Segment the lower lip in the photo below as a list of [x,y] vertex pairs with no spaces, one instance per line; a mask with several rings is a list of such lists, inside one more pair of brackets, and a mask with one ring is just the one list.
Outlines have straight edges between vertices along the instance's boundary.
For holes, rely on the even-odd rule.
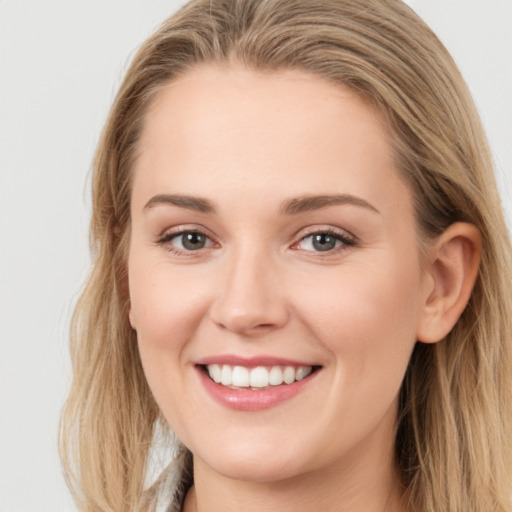
[[218,384],[211,380],[202,367],[197,367],[203,386],[216,402],[231,409],[239,411],[254,412],[271,408],[280,404],[294,397],[307,387],[319,371],[314,372],[307,377],[291,384],[284,384],[261,390],[237,389],[232,389]]

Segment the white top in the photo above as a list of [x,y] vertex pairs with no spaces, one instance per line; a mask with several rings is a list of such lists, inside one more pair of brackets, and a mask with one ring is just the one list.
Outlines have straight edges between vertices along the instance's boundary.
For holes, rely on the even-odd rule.
[[190,470],[191,458],[190,454],[186,451],[182,453],[164,470],[155,483],[148,491],[148,500],[152,504],[154,512],[181,512],[186,494],[192,483],[192,478]]

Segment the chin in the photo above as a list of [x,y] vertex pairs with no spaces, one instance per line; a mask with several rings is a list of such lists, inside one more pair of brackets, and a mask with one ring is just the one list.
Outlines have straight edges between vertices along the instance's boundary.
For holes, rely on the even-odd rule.
[[298,472],[288,464],[277,461],[263,461],[259,459],[243,459],[245,460],[227,461],[215,461],[215,467],[211,468],[225,477],[237,480],[242,480],[247,482],[268,483],[273,483],[291,478],[297,476]]
[[243,446],[231,442],[229,446],[217,445],[216,449],[207,453],[203,458],[200,453],[192,451],[195,460],[199,458],[217,473],[229,478],[251,482],[268,483],[284,480],[294,477],[300,473],[300,462],[297,457],[301,455],[301,450],[291,449],[285,450],[283,446],[277,448],[273,445],[262,449],[257,445]]

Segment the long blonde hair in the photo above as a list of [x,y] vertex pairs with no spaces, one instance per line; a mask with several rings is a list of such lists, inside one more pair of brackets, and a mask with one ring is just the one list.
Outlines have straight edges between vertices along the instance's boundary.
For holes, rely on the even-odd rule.
[[512,480],[511,439],[512,403],[512,369],[510,343],[512,335],[512,278],[511,249],[494,178],[492,161],[480,121],[465,84],[446,49],[412,10],[398,0],[193,0],[174,15],[143,45],[132,62],[112,108],[95,156],[92,187],[93,209],[90,233],[94,267],[74,313],[71,342],[74,379],[61,421],[61,454],[68,481],[80,511],[133,511],[143,509],[144,481],[155,428],[162,419],[146,382],[138,353],[135,333],[129,325],[126,261],[130,227],[131,165],[149,103],[166,83],[196,64],[235,61],[259,70],[300,69],[356,89],[390,119],[398,169],[414,193],[418,229],[422,240],[432,240],[454,222],[463,221],[476,225],[483,236],[483,252],[479,274],[470,302],[452,332],[443,341],[430,345],[417,343],[401,390],[396,452],[404,489],[413,510],[424,512],[510,512]]

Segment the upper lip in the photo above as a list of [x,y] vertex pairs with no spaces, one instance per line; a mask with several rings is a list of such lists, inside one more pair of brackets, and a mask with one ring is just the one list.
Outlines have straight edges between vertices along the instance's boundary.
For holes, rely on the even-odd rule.
[[292,366],[296,367],[321,366],[314,363],[294,360],[291,359],[264,355],[260,356],[246,357],[228,354],[220,355],[206,357],[198,360],[195,364],[204,366],[216,364],[223,365],[241,366],[251,368],[261,366]]

